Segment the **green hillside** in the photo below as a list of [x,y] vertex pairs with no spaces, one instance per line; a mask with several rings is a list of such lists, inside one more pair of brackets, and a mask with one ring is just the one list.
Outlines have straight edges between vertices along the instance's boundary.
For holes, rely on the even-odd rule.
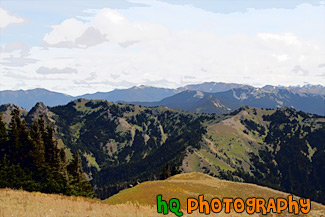
[[324,117],[298,112],[293,109],[285,108],[274,110],[268,110],[249,107],[242,107],[237,114],[231,117],[217,123],[204,122],[207,132],[203,138],[203,143],[199,149],[192,152],[188,152],[183,161],[182,170],[186,172],[197,171],[203,172],[214,176],[229,180],[249,182],[267,186],[280,190],[310,197],[318,201],[324,202],[324,181],[323,170],[324,172],[325,148],[325,143],[324,139],[325,131],[325,121]]
[[[301,196],[310,197],[314,200],[324,203],[325,179],[323,174],[325,158],[324,153],[325,117],[301,112],[288,108],[282,108],[275,110],[243,107],[227,115],[202,114],[183,112],[165,107],[146,108],[141,106],[117,104],[101,100],[92,100],[80,99],[63,106],[47,107],[41,103],[37,104],[28,114],[22,114],[28,123],[38,119],[42,114],[46,122],[54,128],[59,147],[64,147],[67,159],[71,159],[72,153],[78,152],[81,157],[83,169],[99,197],[106,198],[131,185],[135,185],[139,182],[150,180],[163,179],[180,172],[202,172],[219,178],[243,182],[249,182],[267,186]],[[4,120],[11,120],[7,113],[11,113],[3,109]]]

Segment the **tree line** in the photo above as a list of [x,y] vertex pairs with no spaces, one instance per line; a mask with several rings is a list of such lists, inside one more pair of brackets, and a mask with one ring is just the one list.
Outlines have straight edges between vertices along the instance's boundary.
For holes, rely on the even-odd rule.
[[25,120],[21,118],[19,110],[16,107],[11,114],[11,121],[7,127],[0,114],[0,188],[4,188],[21,189],[29,191],[38,191],[46,193],[59,193],[67,195],[94,197],[93,190],[83,174],[80,157],[77,151],[69,162],[67,159],[63,148],[58,148],[58,143],[54,136],[54,131],[53,127],[45,122],[42,116],[31,124],[27,124]]

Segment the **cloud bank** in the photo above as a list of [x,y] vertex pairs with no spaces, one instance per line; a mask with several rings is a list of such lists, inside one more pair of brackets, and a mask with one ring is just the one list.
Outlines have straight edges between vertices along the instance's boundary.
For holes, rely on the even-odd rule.
[[[313,84],[325,84],[324,72],[325,42],[316,38],[306,36],[292,30],[285,25],[282,29],[280,20],[274,21],[274,16],[266,21],[265,14],[272,14],[271,8],[266,11],[249,10],[242,14],[226,14],[210,13],[194,7],[169,5],[165,3],[164,7],[158,8],[164,12],[154,11],[157,6],[118,10],[107,8],[96,10],[87,9],[87,18],[69,17],[47,26],[51,27],[38,39],[42,42],[36,46],[29,46],[27,42],[15,42],[1,45],[2,58],[0,62],[1,89],[9,89],[23,83],[27,89],[37,87],[41,78],[43,87],[55,90],[61,90],[72,95],[80,95],[87,92],[107,91],[117,88],[127,88],[131,86],[143,84],[173,88],[187,84],[211,81],[243,83],[258,86],[267,84],[276,85],[301,85],[307,82]],[[273,9],[278,17],[289,16],[294,17],[302,11],[310,13],[319,13],[319,6],[301,4],[291,11]],[[261,26],[264,21],[269,24],[273,21],[276,26],[280,25],[279,29]],[[160,16],[168,12],[173,15]],[[159,15],[160,21],[153,18]]]

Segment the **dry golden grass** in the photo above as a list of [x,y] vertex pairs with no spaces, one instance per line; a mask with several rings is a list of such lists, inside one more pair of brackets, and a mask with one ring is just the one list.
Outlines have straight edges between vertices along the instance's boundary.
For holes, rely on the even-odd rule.
[[[133,204],[108,205],[99,200],[95,200],[79,197],[70,197],[52,194],[46,194],[35,192],[28,192],[20,190],[0,189],[0,217],[153,217],[162,216],[171,217],[177,216],[170,212],[168,215],[158,214],[155,207]],[[184,217],[191,217],[204,216],[206,215],[195,213],[189,215],[184,212]],[[223,216],[220,214],[218,215],[210,215],[213,216]],[[235,217],[241,215],[230,215]]]
[[71,197],[52,194],[46,194],[35,192],[28,192],[20,190],[0,189],[0,216],[5,217],[77,217],[119,217],[123,216],[128,217],[138,216],[136,217],[144,217],[157,216],[157,212],[153,207],[147,206],[141,206],[133,204],[111,205],[106,204],[99,200],[83,198],[81,197]]
[[[221,198],[225,196],[230,197],[235,197],[239,196],[243,198],[251,196],[257,196],[266,198],[270,196],[278,196],[285,197],[287,194],[270,189],[250,184],[238,183],[230,182],[216,179],[204,174],[196,173],[178,175],[163,181],[146,182],[132,188],[125,190],[105,201],[80,197],[71,197],[59,195],[33,192],[28,192],[20,190],[0,189],[0,217],[88,217],[155,217],[164,216],[169,217],[177,215],[171,213],[168,215],[158,214],[156,210],[156,194],[162,194],[164,200],[174,197],[179,198],[183,205],[187,197],[192,196],[196,196],[200,194],[204,194],[207,200],[213,197]],[[312,203],[312,211],[307,216],[315,216],[319,217],[324,216],[325,211],[325,207],[316,203]],[[223,216],[227,217],[248,216],[263,216],[260,214],[249,215],[246,213],[239,214],[232,212],[229,214],[222,213],[216,214],[211,214],[208,216]],[[184,217],[190,217],[207,216],[204,214],[199,214],[197,211],[192,214],[188,214],[183,209]],[[285,213],[277,216],[292,216]],[[268,216],[276,216],[269,214]]]
[[[188,173],[186,174],[180,174],[163,181],[154,181],[142,183],[132,188],[124,190],[106,200],[106,203],[111,204],[119,204],[128,202],[143,205],[147,205],[156,206],[156,195],[162,194],[162,199],[168,201],[172,198],[179,198],[182,209],[186,209],[187,198],[192,197],[196,198],[203,193],[205,200],[209,201],[213,198],[235,198],[239,197],[243,199],[254,197],[258,197],[266,199],[271,197],[276,198],[281,197],[286,198],[289,194],[274,190],[269,188],[251,184],[234,182],[217,179],[205,174],[199,173]],[[325,214],[325,206],[312,202],[311,208],[311,212],[304,216],[315,216],[319,217]],[[220,213],[221,216],[250,216],[245,213],[237,214],[233,210],[230,214]],[[279,216],[295,216],[284,213]],[[294,196],[295,200],[300,199]],[[257,214],[255,216],[263,216]],[[271,214],[266,216],[272,216]]]
[[[174,213],[169,213],[168,215],[158,214],[155,207],[132,204],[109,205],[97,200],[93,200],[80,197],[70,197],[52,194],[32,193],[20,190],[0,189],[0,216],[3,217],[157,217],[162,216],[171,217],[175,217]],[[218,214],[211,214],[212,217],[217,216],[219,217],[224,216],[234,217],[245,216],[262,216],[257,214],[249,215],[245,213],[241,214],[234,213],[228,214],[220,213]],[[192,214],[186,214],[186,211],[183,211],[185,217],[198,217],[207,216],[204,214],[200,214],[196,212]],[[318,215],[311,215],[320,217],[322,212],[318,212]],[[283,217],[287,215],[279,215]]]

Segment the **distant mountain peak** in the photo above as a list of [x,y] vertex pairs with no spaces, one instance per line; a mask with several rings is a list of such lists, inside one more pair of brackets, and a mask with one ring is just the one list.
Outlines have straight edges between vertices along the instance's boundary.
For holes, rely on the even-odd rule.
[[138,86],[134,86],[133,89],[141,89],[148,88],[152,88],[152,86],[146,85],[142,85]]
[[[75,97],[41,88],[37,88],[29,90],[5,91],[0,91],[0,104],[12,103],[29,110],[38,102],[43,102],[48,106],[64,105],[73,100],[78,98],[106,100],[113,102],[154,102],[159,104],[158,102],[185,91],[182,96],[174,100],[174,104],[180,104],[183,97],[189,97],[195,101],[203,99],[210,94],[220,93],[230,91],[222,95],[224,96],[221,100],[222,104],[232,108],[236,108],[243,103],[251,103],[257,107],[264,106],[275,108],[276,104],[282,106],[283,99],[287,99],[287,105],[291,106],[290,102],[295,102],[294,108],[302,108],[306,111],[311,112],[315,112],[323,114],[323,111],[319,112],[322,108],[315,100],[322,102],[325,98],[325,87],[321,85],[315,85],[307,84],[303,86],[288,86],[290,87],[280,86],[266,85],[260,88],[254,87],[250,85],[242,84],[218,82],[203,82],[205,83],[188,85],[176,89],[157,87],[146,85],[134,86],[127,89],[116,89],[112,91],[87,94]],[[311,100],[309,104],[305,104],[305,100],[310,99],[315,98],[313,106],[311,106]],[[300,100],[297,95],[305,98]],[[230,102],[234,96],[235,101]],[[287,96],[291,96],[290,100]],[[275,106],[274,101],[277,101]]]

